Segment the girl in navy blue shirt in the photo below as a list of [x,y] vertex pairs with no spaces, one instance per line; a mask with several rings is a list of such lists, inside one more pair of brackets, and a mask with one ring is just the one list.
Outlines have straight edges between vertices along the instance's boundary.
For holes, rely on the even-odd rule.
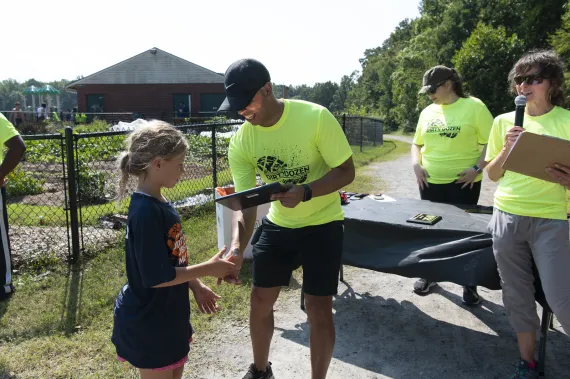
[[222,278],[230,273],[234,264],[222,258],[225,248],[208,261],[188,267],[188,252],[178,213],[162,194],[160,189],[174,187],[184,172],[184,160],[189,146],[183,134],[168,124],[160,121],[152,121],[149,125],[137,129],[127,137],[127,149],[119,159],[121,175],[119,194],[125,194],[127,181],[131,175],[138,177],[137,190],[131,195],[126,236],[126,270],[128,282],[121,290],[115,302],[112,341],[116,348],[118,359],[128,362],[138,369],[142,379],[181,379],[184,365],[188,358],[189,346],[193,332],[190,322],[189,288],[193,290],[194,295],[201,311],[211,313],[217,310],[216,301],[219,297],[199,281],[199,277],[208,276]]

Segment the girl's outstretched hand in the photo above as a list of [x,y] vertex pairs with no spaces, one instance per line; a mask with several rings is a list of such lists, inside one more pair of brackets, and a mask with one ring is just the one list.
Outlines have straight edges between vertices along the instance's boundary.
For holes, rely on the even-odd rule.
[[219,309],[217,302],[221,297],[215,293],[207,286],[201,283],[199,283],[202,285],[191,287],[195,300],[201,313],[212,314],[216,313]]

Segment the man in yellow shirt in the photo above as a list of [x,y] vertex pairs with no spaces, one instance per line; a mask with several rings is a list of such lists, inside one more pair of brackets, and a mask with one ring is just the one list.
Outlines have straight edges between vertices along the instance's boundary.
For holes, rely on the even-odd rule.
[[[351,148],[337,120],[327,109],[319,105],[303,101],[276,99],[273,92],[269,72],[259,61],[245,58],[232,64],[225,74],[226,99],[220,107],[221,111],[237,111],[247,120],[231,139],[228,156],[236,191],[242,191],[256,186],[256,172],[266,183],[279,182],[290,186],[289,191],[274,196],[270,210],[253,239],[253,282],[250,313],[250,329],[254,359],[243,379],[274,379],[268,357],[273,331],[273,306],[283,285],[288,287],[293,269],[303,266],[303,287],[306,294],[306,306],[310,327],[312,379],[325,379],[334,348],[335,332],[332,316],[332,297],[337,291],[343,239],[343,215],[338,190],[352,182],[355,174]],[[236,263],[239,270],[225,280],[231,282],[237,282],[243,251],[252,234],[256,217],[256,207],[235,214],[229,260]]]
[[1,214],[0,221],[0,275],[2,275],[0,282],[1,287],[0,292],[0,300],[4,299],[13,293],[12,277],[11,256],[8,234],[6,203],[6,192],[5,188],[6,176],[15,168],[22,158],[25,148],[25,144],[17,131],[4,115],[0,113],[0,143],[8,148],[4,158],[0,166],[0,184],[1,188],[0,193]]

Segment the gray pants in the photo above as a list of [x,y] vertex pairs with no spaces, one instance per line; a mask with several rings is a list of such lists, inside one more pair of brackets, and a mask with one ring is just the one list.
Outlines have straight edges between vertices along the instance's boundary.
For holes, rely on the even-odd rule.
[[501,280],[503,295],[503,300],[510,322],[517,333],[537,331],[541,325],[536,310],[534,280],[532,269],[532,261],[533,257],[537,267],[547,301],[566,333],[570,334],[570,253],[569,226],[567,220],[557,220],[520,216],[514,215],[495,209],[489,228],[493,241],[493,249]]

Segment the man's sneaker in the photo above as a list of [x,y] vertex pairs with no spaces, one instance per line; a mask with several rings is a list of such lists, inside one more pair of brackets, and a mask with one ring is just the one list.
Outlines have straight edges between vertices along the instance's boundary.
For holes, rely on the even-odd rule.
[[538,372],[534,369],[530,368],[528,362],[525,361],[521,359],[516,369],[516,370],[515,374],[510,378],[513,379],[532,379],[539,378]]
[[266,371],[261,371],[257,369],[254,363],[251,364],[246,375],[242,378],[245,379],[275,379],[275,378],[272,372],[271,365],[271,361],[267,366]]
[[434,282],[430,282],[425,279],[418,279],[414,284],[414,292],[418,294],[425,294],[429,293],[430,289],[436,285],[438,283]]
[[469,305],[475,305],[479,303],[480,301],[480,297],[477,292],[477,287],[463,287],[463,295],[462,300],[464,304]]

